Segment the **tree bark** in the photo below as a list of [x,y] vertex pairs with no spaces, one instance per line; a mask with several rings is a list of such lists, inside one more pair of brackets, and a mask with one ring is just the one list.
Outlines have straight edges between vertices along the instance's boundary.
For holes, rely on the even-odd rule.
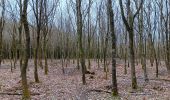
[[3,0],[1,0],[2,6],[1,16],[0,21],[0,67],[1,65],[3,55],[2,51],[3,47],[3,34],[2,36],[5,22],[4,16],[5,12],[5,1]]
[[134,46],[134,33],[133,26],[135,17],[138,15],[141,8],[143,4],[143,0],[141,2],[139,6],[139,7],[135,13],[136,14],[132,14],[132,12],[130,6],[130,2],[132,1],[128,0],[127,4],[127,8],[128,12],[127,11],[128,15],[128,22],[125,16],[123,7],[122,0],[119,0],[120,10],[121,8],[121,14],[123,22],[125,25],[127,32],[128,30],[129,36],[129,49],[130,53],[128,54],[130,54],[131,70],[131,79],[132,83],[131,86],[132,84],[132,89],[137,89],[137,82],[136,78],[135,65],[135,61]]
[[85,75],[85,70],[86,72],[85,66],[86,68],[85,63],[85,61],[84,52],[82,40],[82,28],[83,26],[82,21],[81,6],[81,0],[76,0],[76,4],[77,14],[77,31],[78,37],[79,47],[80,55],[80,59],[82,70],[82,79],[84,86],[86,84]]
[[116,58],[115,60],[116,56],[116,37],[114,27],[114,14],[112,8],[112,1],[110,0],[108,0],[108,9],[109,21],[110,29],[112,40],[112,94],[113,96],[117,96],[118,94],[117,86],[116,71]]
[[21,68],[21,73],[22,81],[23,95],[23,99],[25,100],[30,99],[30,93],[28,89],[27,78],[26,73],[27,75],[27,69],[29,56],[30,50],[30,35],[28,23],[27,18],[27,10],[28,0],[24,0],[23,14],[21,19],[22,19],[23,24],[24,26],[25,32],[26,42],[24,56],[24,62]]

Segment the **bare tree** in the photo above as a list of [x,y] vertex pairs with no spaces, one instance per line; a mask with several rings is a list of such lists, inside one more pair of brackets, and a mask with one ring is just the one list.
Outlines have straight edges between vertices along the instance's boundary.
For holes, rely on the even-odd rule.
[[88,53],[88,66],[89,70],[91,67],[89,66],[91,66],[90,62],[91,52],[91,32],[92,34],[91,27],[91,17],[90,13],[92,4],[92,0],[87,1],[89,2],[88,9],[88,50],[89,48]]
[[30,34],[27,18],[27,12],[28,0],[24,0],[23,4],[23,8],[21,20],[23,24],[25,32],[26,43],[25,45],[24,54],[24,58],[23,60],[24,62],[21,68],[21,75],[22,81],[23,95],[23,99],[25,100],[30,99],[30,93],[28,89],[27,78],[27,69],[29,56],[30,50]]
[[22,20],[21,21],[22,17],[22,8],[23,4],[22,6],[22,0],[19,0],[18,4],[19,6],[20,12],[19,10],[20,16],[19,25],[18,29],[19,33],[19,44],[18,45],[19,49],[19,53],[18,51],[19,55],[20,66],[20,70],[22,65],[23,59],[23,51],[22,46],[23,48],[22,41],[22,33],[23,29]]
[[[143,33],[144,29],[144,24],[143,17],[144,13],[143,15],[144,9],[143,5],[142,4],[141,10],[138,16],[138,25],[139,39],[139,55],[141,58],[141,64],[144,72],[144,76],[146,83],[148,80],[148,76],[146,66],[146,50],[145,44],[144,40],[145,42],[145,37]],[[138,3],[139,2],[135,1],[136,7],[138,10],[137,6],[138,8]]]
[[112,7],[112,0],[108,0],[108,9],[109,23],[110,29],[112,40],[112,95],[114,96],[118,95],[117,85],[116,72],[116,58],[115,60],[116,56],[116,38],[115,31],[114,26],[115,28],[114,23],[114,15]]
[[82,20],[81,5],[82,0],[76,0],[76,4],[77,16],[77,28],[78,40],[80,55],[80,59],[82,70],[82,75],[83,73],[82,78],[82,79],[84,86],[86,84],[85,75],[85,59],[83,47],[82,42],[83,42],[82,39],[82,32],[83,34],[82,29],[83,25]]
[[42,23],[43,30],[42,28],[43,32],[43,49],[44,53],[43,51],[45,61],[44,72],[47,76],[48,72],[48,68],[47,53],[47,44],[49,37],[48,37],[50,33],[51,35],[52,25],[54,20],[56,8],[57,5],[56,5],[58,2],[54,0],[55,1],[52,1],[53,4],[52,5],[48,5],[48,3],[46,3],[51,1],[45,0],[44,0],[43,5],[43,11],[42,15],[43,13],[42,20],[43,18]]
[[3,57],[2,54],[3,40],[3,35],[2,35],[4,27],[5,21],[4,17],[5,18],[4,14],[5,16],[5,1],[3,0],[1,0],[0,5],[2,7],[0,21],[0,65],[1,67],[2,57]]
[[170,74],[170,44],[169,39],[170,41],[169,30],[169,24],[168,26],[169,22],[169,19],[170,21],[169,16],[169,6],[168,8],[169,4],[168,6],[168,0],[166,0],[165,4],[166,2],[165,6],[166,4],[165,8],[166,6],[166,15],[167,16],[163,17],[165,26],[165,37],[166,51],[166,60],[165,61],[168,73]]
[[34,74],[35,82],[39,83],[37,82],[39,82],[38,71],[36,70],[38,70],[37,66],[38,66],[37,62],[39,61],[37,61],[38,57],[38,52],[40,48],[40,37],[42,25],[42,20],[43,22],[42,18],[43,8],[43,4],[44,0],[39,1],[37,0],[36,1],[32,0],[32,2],[33,6],[32,6],[36,22],[36,29],[37,27],[36,32],[37,33],[36,36],[37,34],[36,41],[35,55],[34,62],[35,66],[34,70]]
[[129,0],[127,1],[127,5],[128,13],[127,11],[128,15],[128,21],[125,16],[123,7],[122,0],[119,0],[119,3],[121,11],[122,19],[125,25],[127,32],[128,30],[129,36],[129,49],[130,53],[131,69],[131,75],[132,85],[132,89],[136,89],[137,87],[136,73],[135,70],[135,62],[134,47],[134,31],[133,27],[134,28],[133,26],[135,17],[138,15],[141,8],[143,4],[143,0],[141,0],[140,6],[139,7],[135,13],[136,14],[132,14],[131,8],[130,7],[131,1]]

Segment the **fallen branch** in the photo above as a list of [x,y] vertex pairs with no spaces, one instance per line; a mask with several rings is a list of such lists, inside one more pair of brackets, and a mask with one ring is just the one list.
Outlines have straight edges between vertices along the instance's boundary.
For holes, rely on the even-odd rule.
[[[23,93],[11,93],[4,92],[0,93],[0,95],[23,95]],[[29,94],[34,96],[35,95],[41,95],[38,93],[33,93]]]
[[95,75],[95,72],[86,71],[85,74],[88,74]]
[[136,95],[152,95],[154,94],[148,93],[126,93],[124,94]]
[[109,93],[113,93],[111,91],[105,90],[93,89],[86,91],[89,92],[102,92]]
[[[170,80],[166,79],[158,78],[150,78],[149,80],[161,81],[170,82]],[[131,79],[127,76],[116,76],[118,77],[127,78]],[[137,79],[145,79],[142,77],[137,77]]]
[[159,79],[148,79],[150,80],[161,81],[170,82],[170,80],[166,79],[162,79],[158,78]]

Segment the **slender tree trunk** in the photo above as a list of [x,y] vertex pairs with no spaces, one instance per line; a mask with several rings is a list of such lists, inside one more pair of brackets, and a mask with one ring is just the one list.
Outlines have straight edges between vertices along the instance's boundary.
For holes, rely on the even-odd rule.
[[91,58],[91,17],[90,13],[91,9],[90,11],[91,8],[91,5],[92,1],[90,0],[89,1],[88,14],[88,69],[91,69],[90,56]]
[[100,68],[100,52],[99,41],[99,37],[96,38],[98,38],[97,42],[98,40],[97,47],[97,60],[98,68]]
[[83,73],[82,78],[82,79],[84,86],[86,84],[85,75],[86,70],[85,66],[86,68],[85,63],[85,59],[83,46],[82,39],[82,28],[83,26],[82,21],[81,6],[81,0],[76,0],[76,4],[77,14],[77,28],[78,40],[79,44],[80,58],[81,65],[82,69],[82,75]]
[[23,28],[22,15],[22,0],[19,1],[20,11],[20,17],[21,19],[20,20],[18,29],[19,33],[19,46],[18,44],[19,48],[19,53],[18,51],[19,55],[18,53],[19,57],[20,69],[21,71],[23,64],[22,66],[23,62],[23,51],[22,47],[23,49],[22,42],[22,34]]
[[124,66],[124,74],[127,74],[127,54],[128,56],[127,51],[127,31],[125,34],[125,44],[124,57],[125,55],[124,61],[125,65]]
[[134,46],[134,32],[133,28],[134,28],[133,26],[135,17],[138,15],[141,8],[143,4],[143,0],[141,2],[139,6],[139,7],[135,13],[136,14],[132,14],[131,8],[130,6],[130,2],[132,1],[128,0],[127,2],[128,20],[127,20],[125,16],[123,7],[122,0],[119,0],[119,4],[120,6],[121,12],[123,23],[124,23],[127,30],[129,34],[129,50],[131,66],[131,79],[132,83],[131,86],[132,84],[132,89],[137,89],[137,82],[136,78],[135,65],[135,61]]
[[43,14],[43,8],[44,10],[43,6],[44,8],[43,4],[44,0],[39,0],[41,1],[36,0],[32,3],[36,3],[35,4],[33,7],[34,14],[36,19],[36,29],[37,27],[36,32],[37,33],[36,42],[35,54],[34,63],[34,76],[35,82],[39,83],[38,70],[37,66],[38,68],[38,54],[40,53],[38,53],[41,48],[40,37],[42,27],[43,23],[42,24],[43,20],[43,16],[42,18]]
[[[2,41],[3,43],[2,38],[2,30],[0,28],[0,65],[1,67],[2,59],[2,44],[3,46]],[[1,24],[1,23],[0,22],[0,24]]]
[[168,21],[170,20],[168,14],[169,14],[168,7],[168,3],[167,5],[168,1],[166,0],[166,14],[167,14],[165,22],[165,34],[166,48],[166,65],[168,73],[170,74],[170,50],[169,52],[170,48],[170,43],[169,40],[170,42],[169,38],[170,40],[169,30]]
[[[42,51],[43,47],[42,49],[42,44],[40,42],[38,53],[38,62],[39,66],[43,69],[42,58],[43,51],[42,53]],[[40,40],[41,42],[41,39]]]
[[145,40],[145,45],[142,45],[143,50],[142,51],[142,65],[144,72],[144,76],[145,82],[148,82],[149,81],[148,76],[146,64],[146,38]]
[[[77,59],[77,68],[79,71],[80,67],[80,63],[79,65],[80,60],[79,62],[80,53],[78,48],[76,53]],[[79,47],[79,43],[77,41],[77,47]]]
[[129,45],[130,55],[131,69],[131,78],[132,84],[132,88],[135,89],[137,88],[137,82],[136,77],[135,66],[135,62],[134,49],[134,45],[133,47],[134,43],[134,34],[133,36],[134,33],[132,28],[130,31],[129,29]]
[[27,20],[27,10],[28,0],[24,0],[23,13],[22,17],[22,21],[24,26],[26,39],[26,43],[24,55],[24,62],[21,68],[21,75],[22,81],[23,95],[23,99],[25,100],[30,99],[30,94],[28,89],[27,78],[26,73],[27,75],[27,69],[29,56],[30,50],[30,35],[29,28]]
[[46,40],[46,38],[44,36],[44,44],[43,42],[44,46],[43,45],[44,49],[44,57],[45,63],[44,70],[46,76],[48,73],[48,67],[47,54],[47,48],[46,43],[47,45]]
[[139,34],[139,50],[141,58],[141,62],[144,73],[144,78],[146,82],[148,81],[148,77],[146,65],[146,44],[145,43],[147,42],[143,40],[145,40],[143,34],[143,6],[141,9],[141,12],[138,16],[138,20],[139,26],[138,24]]
[[40,28],[38,28],[37,33],[37,42],[36,40],[37,43],[35,51],[35,56],[34,65],[35,63],[34,70],[34,76],[35,82],[39,83],[39,80],[37,68],[38,64],[37,63],[38,54],[40,41]]
[[169,46],[168,33],[168,26],[166,24],[166,65],[168,73],[170,73],[170,62],[169,64],[170,59]]
[[116,37],[114,27],[114,14],[112,8],[112,1],[110,0],[108,0],[108,11],[109,21],[110,29],[112,40],[112,94],[113,96],[117,96],[118,94],[117,86],[116,71],[116,58],[115,60],[116,56]]
[[2,54],[3,55],[2,51],[3,47],[3,35],[2,35],[4,27],[5,21],[4,17],[5,11],[5,1],[3,0],[1,0],[2,6],[1,12],[0,23],[0,67],[2,62],[2,56],[3,58]]

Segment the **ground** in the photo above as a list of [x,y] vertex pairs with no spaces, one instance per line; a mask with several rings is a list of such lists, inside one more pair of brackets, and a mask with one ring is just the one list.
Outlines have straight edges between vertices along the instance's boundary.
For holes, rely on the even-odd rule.
[[[27,74],[28,80],[29,88],[31,92],[31,96],[32,100],[116,100],[110,95],[111,77],[111,65],[109,65],[109,69],[108,79],[106,80],[105,76],[105,72],[103,72],[103,65],[101,62],[99,69],[96,60],[91,60],[91,71],[96,73],[93,75],[86,75],[87,84],[85,85],[82,84],[81,75],[81,70],[76,69],[76,64],[72,60],[67,63],[67,67],[65,67],[65,75],[62,71],[61,60],[49,60],[49,74],[44,76],[44,70],[40,67],[38,68],[39,72],[40,83],[35,83],[33,74],[34,68],[33,60],[30,60],[29,63],[28,76]],[[155,66],[151,67],[149,63],[147,65],[148,76],[150,80],[148,83],[144,81],[143,75],[143,71],[141,65],[136,65],[136,72],[138,85],[138,89],[135,91],[131,89],[130,67],[127,68],[128,72],[125,76],[124,73],[124,65],[123,60],[117,60],[117,80],[119,95],[116,99],[125,100],[169,100],[170,96],[170,78],[166,71],[166,69],[163,63],[159,66],[159,78],[155,78]],[[11,73],[10,67],[10,63],[7,59],[0,68],[0,100],[20,100],[22,96],[19,94],[22,94],[21,85],[20,70],[17,62],[17,68]],[[10,95],[8,94],[15,94],[16,95]]]

